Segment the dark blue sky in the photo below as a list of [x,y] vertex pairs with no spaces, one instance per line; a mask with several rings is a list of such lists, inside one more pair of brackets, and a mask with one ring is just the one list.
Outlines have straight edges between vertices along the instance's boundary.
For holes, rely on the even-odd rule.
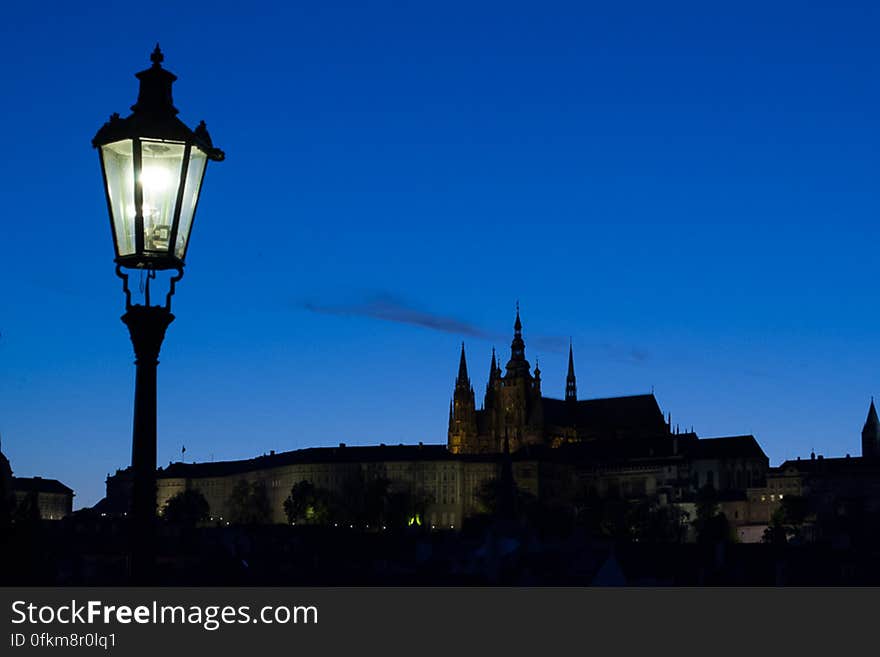
[[100,499],[105,475],[128,462],[134,372],[119,283],[113,274],[111,238],[92,135],[112,111],[127,113],[153,44],[161,41],[168,69],[179,75],[174,98],[186,123],[205,120],[228,161],[209,167],[172,325],[164,345],[159,383],[159,463],[177,458],[184,443],[189,460],[229,459],[314,445],[445,441],[448,402],[463,338],[476,390],[482,393],[493,343],[507,357],[516,298],[521,302],[528,359],[540,358],[546,395],[563,395],[568,335],[573,337],[581,397],[655,392],[663,410],[704,436],[754,432],[774,464],[795,455],[859,453],[859,434],[871,394],[880,394],[880,316],[876,300],[880,157],[880,10],[872,3],[527,3],[448,3],[40,3],[5,7],[1,44],[5,157],[1,159],[4,246],[0,260],[0,433],[16,474],[56,477],[76,489],[79,507]]

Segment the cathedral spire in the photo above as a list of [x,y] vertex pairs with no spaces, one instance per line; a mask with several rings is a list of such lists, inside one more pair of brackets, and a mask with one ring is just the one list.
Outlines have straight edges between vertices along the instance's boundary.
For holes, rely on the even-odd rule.
[[492,351],[492,355],[490,364],[489,383],[493,383],[497,378],[500,372],[500,369],[497,364],[495,348],[493,346]]
[[566,381],[566,386],[565,397],[566,401],[577,401],[577,391],[573,357],[573,347],[570,339],[569,359],[568,364],[568,371]]
[[456,388],[462,387],[465,388],[470,388],[470,381],[468,376],[465,351],[465,345],[462,341],[461,346],[460,363],[458,373],[456,380]]
[[867,417],[862,432],[862,457],[876,457],[880,456],[880,421],[875,406],[873,397],[872,397]]
[[451,453],[469,452],[475,449],[475,442],[477,435],[476,412],[473,389],[468,374],[464,344],[462,342],[458,374],[456,378],[451,407],[447,447]]
[[874,428],[880,426],[880,417],[879,419],[875,406],[874,399],[872,396],[870,404],[869,410],[865,425],[865,429],[869,427]]
[[490,369],[484,397],[483,406],[486,409],[490,409],[494,407],[495,395],[495,389],[501,376],[501,371],[497,364],[495,349],[493,346],[492,351],[492,355],[490,363]]
[[516,316],[514,326],[514,337],[511,346],[511,357],[506,367],[508,376],[524,376],[525,379],[530,377],[530,366],[528,362],[525,358],[525,348],[524,341],[522,337],[522,323],[520,317],[519,301],[516,302]]

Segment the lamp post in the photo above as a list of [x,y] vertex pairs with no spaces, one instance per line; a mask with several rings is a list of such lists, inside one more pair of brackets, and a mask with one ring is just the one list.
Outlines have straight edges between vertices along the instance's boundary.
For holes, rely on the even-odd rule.
[[[98,149],[115,250],[116,275],[122,278],[127,310],[121,319],[128,327],[135,354],[136,371],[132,447],[131,574],[136,583],[150,583],[154,558],[156,503],[156,374],[160,349],[167,328],[173,320],[171,301],[177,282],[181,279],[200,190],[208,160],[223,161],[224,152],[214,147],[203,121],[193,131],[176,116],[178,111],[173,105],[171,87],[177,76],[162,68],[163,55],[157,45],[151,56],[151,67],[136,74],[140,84],[139,95],[130,115],[124,119],[114,113],[93,138],[92,145]],[[151,303],[150,284],[158,271],[173,271],[164,303],[156,306]],[[140,271],[144,279],[142,304],[133,303],[128,281],[130,271]]]

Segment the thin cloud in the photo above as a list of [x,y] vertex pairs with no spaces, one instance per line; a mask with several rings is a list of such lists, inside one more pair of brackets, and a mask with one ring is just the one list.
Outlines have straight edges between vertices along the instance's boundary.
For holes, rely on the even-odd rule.
[[[423,310],[389,293],[376,293],[360,301],[349,303],[326,303],[309,300],[299,303],[300,308],[318,314],[345,317],[360,317],[413,326],[462,337],[471,337],[503,345],[510,340],[512,333],[501,333],[490,331],[467,320],[449,315]],[[567,353],[570,337],[558,335],[540,335],[530,334],[526,326],[526,343],[531,353]],[[651,357],[646,351],[635,346],[629,347],[620,345],[602,344],[602,350],[612,359],[629,363],[642,364]]]
[[617,344],[603,343],[601,348],[607,358],[614,361],[630,364],[641,365],[650,359],[650,354],[645,350],[635,346],[626,346]]
[[377,294],[361,302],[345,304],[326,304],[307,300],[301,304],[304,309],[320,314],[353,317],[364,317],[425,328],[440,332],[489,340],[497,340],[500,336],[464,320],[450,316],[421,310],[414,307],[402,300],[387,294]]

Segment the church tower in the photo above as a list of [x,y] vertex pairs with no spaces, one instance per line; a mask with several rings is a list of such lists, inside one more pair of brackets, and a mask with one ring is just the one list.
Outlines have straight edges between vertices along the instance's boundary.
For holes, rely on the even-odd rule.
[[862,441],[862,456],[866,458],[873,458],[880,457],[880,420],[878,417],[873,398],[872,398],[867,418],[861,433]]
[[473,452],[476,446],[477,430],[476,413],[474,391],[468,375],[464,344],[462,342],[459,369],[455,384],[453,396],[450,406],[448,438],[448,448],[451,453]]
[[565,399],[568,402],[577,402],[577,389],[573,358],[573,349],[570,341],[569,359],[568,362],[568,371],[566,380]]
[[529,362],[525,359],[525,348],[518,302],[514,327],[514,337],[511,344],[511,356],[506,366],[506,374],[501,378],[499,421],[493,429],[491,450],[498,453],[503,451],[503,441],[508,439],[510,448],[513,452],[529,443],[541,442],[543,427],[540,380],[540,370],[536,368],[535,377],[531,374]]

